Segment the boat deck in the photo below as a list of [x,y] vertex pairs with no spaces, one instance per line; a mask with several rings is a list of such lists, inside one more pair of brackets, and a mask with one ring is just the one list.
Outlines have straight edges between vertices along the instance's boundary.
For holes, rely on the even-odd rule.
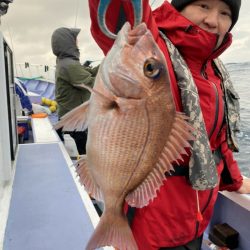
[[58,143],[50,144],[27,144],[20,145],[18,155],[12,196],[5,236],[4,246],[4,250],[17,250],[24,249],[28,250],[41,249],[67,249],[82,250],[93,231],[94,227],[90,219],[89,215],[77,190],[60,147]]
[[[17,153],[15,165],[15,174],[10,203],[3,244],[3,250],[32,250],[36,249],[47,250],[57,249],[66,250],[72,249],[77,250],[84,249],[99,220],[99,217],[88,194],[80,184],[76,176],[72,162],[63,144],[59,139],[48,118],[38,118],[32,120],[32,126],[34,139],[34,143],[20,144]],[[101,249],[114,249],[110,247],[105,247]]]

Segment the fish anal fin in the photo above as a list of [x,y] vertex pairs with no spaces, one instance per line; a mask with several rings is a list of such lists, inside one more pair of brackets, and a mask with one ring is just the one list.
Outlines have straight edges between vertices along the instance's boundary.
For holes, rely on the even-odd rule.
[[64,131],[75,131],[73,130],[80,131],[84,131],[87,127],[87,116],[89,104],[89,101],[87,101],[64,115],[54,126],[54,130],[55,129],[63,128]]
[[85,155],[77,162],[76,171],[80,179],[80,183],[84,186],[89,195],[97,200],[101,201],[103,200],[101,191],[99,187],[95,182],[91,174],[87,164],[87,160]]
[[107,214],[105,210],[95,230],[86,247],[86,250],[91,250],[106,246],[112,246],[120,250],[138,250],[138,248],[134,238],[131,230],[128,224],[127,218],[121,214],[120,216],[116,216],[112,213]]
[[148,175],[144,181],[134,190],[126,196],[126,200],[130,206],[142,208],[141,207],[147,206],[151,199],[152,201],[156,196],[158,191],[163,184],[163,182],[166,178],[165,173],[167,172],[174,171],[172,164],[174,161],[178,164],[183,160],[181,156],[187,154],[187,153],[185,148],[190,147],[189,141],[194,139],[193,134],[194,130],[192,126],[188,124],[186,116],[181,113],[176,113],[173,125],[167,140],[166,144],[163,149],[156,165]]
[[[163,182],[165,179],[165,172],[167,171],[163,170],[166,168],[165,162],[161,157],[161,160],[157,163],[155,168],[151,171],[147,177],[142,183],[142,184],[138,186],[135,190],[128,194],[125,199],[130,206],[135,207],[141,208],[149,204],[150,201],[154,199],[157,195],[157,192],[163,184]],[[167,169],[171,169],[171,166],[168,166]]]

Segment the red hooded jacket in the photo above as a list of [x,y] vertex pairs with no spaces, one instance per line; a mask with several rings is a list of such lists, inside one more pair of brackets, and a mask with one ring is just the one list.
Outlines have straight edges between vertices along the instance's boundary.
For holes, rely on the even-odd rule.
[[[140,249],[145,250],[158,249],[161,247],[173,247],[183,245],[201,235],[206,228],[210,220],[219,189],[224,190],[235,191],[239,189],[242,184],[242,178],[237,164],[233,157],[233,153],[228,147],[226,140],[226,127],[223,123],[224,117],[224,111],[223,92],[220,85],[221,79],[215,73],[212,60],[218,57],[226,48],[230,46],[232,38],[230,33],[218,50],[214,50],[217,40],[217,35],[205,31],[185,18],[166,1],[159,8],[152,12],[147,0],[143,0],[143,20],[151,31],[158,45],[163,52],[166,59],[170,76],[173,95],[177,110],[181,112],[182,108],[179,91],[169,55],[165,42],[159,34],[159,29],[165,34],[178,49],[190,69],[195,82],[197,86],[200,99],[200,103],[212,151],[220,147],[222,152],[223,158],[217,166],[219,177],[224,167],[226,167],[231,180],[226,184],[221,180],[220,185],[212,190],[198,191],[198,201],[203,218],[202,222],[197,220],[197,199],[196,192],[187,181],[186,177],[182,176],[176,176],[170,177],[166,180],[158,193],[157,197],[147,206],[140,209],[136,209],[134,218],[131,226],[135,238]],[[97,7],[100,0],[89,0],[90,12],[92,23],[91,30],[93,37],[105,54],[109,51],[114,41],[107,37],[100,31],[97,21]],[[114,32],[118,22],[119,10],[122,3],[128,21],[133,25],[133,13],[130,1],[124,1],[116,0],[111,3],[108,9],[106,17],[106,22],[109,29]],[[183,165],[188,166],[188,157]]]

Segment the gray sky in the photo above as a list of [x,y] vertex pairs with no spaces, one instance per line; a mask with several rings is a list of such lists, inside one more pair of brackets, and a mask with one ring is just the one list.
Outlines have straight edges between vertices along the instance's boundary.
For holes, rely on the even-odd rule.
[[[14,51],[15,59],[15,63],[20,63],[29,62],[30,64],[55,65],[55,58],[51,51],[50,40],[52,32],[59,27],[78,27],[82,29],[79,35],[79,44],[81,55],[81,63],[87,59],[92,60],[101,60],[103,56],[102,53],[95,43],[89,32],[90,23],[87,0],[15,0],[10,6],[7,14],[1,18],[1,28],[7,41]],[[250,61],[250,29],[248,28],[250,21],[250,0],[242,0],[242,6],[239,20],[233,31],[234,39],[233,45],[225,52],[222,58],[225,62],[241,62]],[[154,8],[163,2],[163,0],[150,0]]]

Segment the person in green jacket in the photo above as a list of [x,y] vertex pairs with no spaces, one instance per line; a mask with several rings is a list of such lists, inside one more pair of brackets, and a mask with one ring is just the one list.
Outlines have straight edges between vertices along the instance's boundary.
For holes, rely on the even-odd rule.
[[[89,91],[79,86],[83,83],[88,86],[93,87],[93,86],[98,69],[98,66],[94,68],[84,66],[80,64],[80,54],[79,49],[77,45],[77,37],[81,29],[75,28],[68,28],[62,27],[55,30],[52,35],[51,42],[52,50],[55,56],[57,57],[56,61],[55,84],[56,82],[55,92],[56,100],[58,104],[58,116],[59,120],[65,114],[89,99],[90,95]],[[85,146],[86,146],[87,135],[86,131],[81,132],[76,131],[72,132],[63,132],[68,133],[74,138],[79,154],[86,154]],[[63,135],[61,130],[57,130],[59,137],[63,140]]]

